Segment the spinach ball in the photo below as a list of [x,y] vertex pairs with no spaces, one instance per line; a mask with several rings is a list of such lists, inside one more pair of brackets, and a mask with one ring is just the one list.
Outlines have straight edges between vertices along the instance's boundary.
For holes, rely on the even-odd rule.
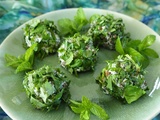
[[111,50],[115,50],[115,44],[118,37],[122,40],[122,44],[125,45],[129,40],[130,42],[130,35],[129,33],[125,33],[125,24],[124,24],[122,19],[120,18],[114,18],[114,16],[110,14],[106,14],[108,15],[97,15],[96,17],[92,17],[89,30],[88,31],[88,35],[92,37],[93,39],[94,45],[99,47],[103,47]]
[[34,44],[37,43],[36,57],[37,55],[39,58],[43,58],[48,55],[51,54],[55,53],[59,47],[61,43],[61,37],[59,32],[55,24],[54,25],[54,21],[46,20],[41,20],[37,19],[32,21],[23,28],[24,33],[25,45],[26,48],[30,47]]
[[94,67],[97,61],[97,53],[98,49],[97,49],[93,46],[93,42],[91,38],[86,35],[81,35],[78,33],[77,32],[74,36],[66,38],[64,42],[63,42],[58,50],[58,55],[60,62],[61,66],[68,70],[71,73],[73,73],[78,74],[76,73],[86,71],[90,70],[94,70]]
[[101,71],[99,78],[98,76],[97,81],[100,85],[104,93],[108,94],[126,103],[131,103],[134,101],[135,101],[145,94],[148,89],[144,76],[146,72],[145,70],[134,61],[130,55],[126,54],[127,55],[120,55],[114,60],[107,61],[107,64],[105,68],[103,68],[102,73]]
[[35,108],[49,111],[53,109],[57,109],[62,102],[68,102],[68,101],[70,97],[69,86],[70,82],[66,77],[59,69],[55,69],[51,68],[48,66],[44,65],[44,66],[36,70],[31,71],[27,73],[23,81],[23,83],[24,87],[32,105],[36,107]]

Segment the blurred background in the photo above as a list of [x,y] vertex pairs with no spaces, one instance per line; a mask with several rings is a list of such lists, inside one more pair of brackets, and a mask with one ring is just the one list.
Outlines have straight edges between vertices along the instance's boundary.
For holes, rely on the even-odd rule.
[[[87,8],[97,8],[109,10],[114,11],[125,14],[134,18],[142,22],[147,25],[159,34],[160,34],[160,0],[0,0],[0,43],[2,43],[5,38],[16,28],[25,22],[33,18],[45,13],[61,9],[74,8],[80,7]],[[0,111],[0,120],[11,120],[5,113],[1,108]],[[160,120],[160,114],[153,119],[154,120]]]

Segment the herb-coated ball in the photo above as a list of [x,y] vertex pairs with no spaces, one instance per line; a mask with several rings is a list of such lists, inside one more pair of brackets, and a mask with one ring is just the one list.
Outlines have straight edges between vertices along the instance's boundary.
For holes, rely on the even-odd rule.
[[68,102],[68,101],[70,97],[69,86],[70,82],[62,72],[61,73],[59,69],[54,69],[48,66],[44,65],[44,66],[36,70],[31,71],[27,73],[23,81],[23,83],[24,87],[32,105],[36,107],[35,108],[49,111],[53,109],[57,109],[62,102]]
[[60,62],[61,65],[65,68],[71,73],[73,73],[78,74],[76,73],[86,71],[90,70],[93,70],[97,60],[97,51],[98,51],[93,45],[92,38],[85,35],[81,35],[77,33],[74,36],[66,38],[64,42],[63,42],[58,50],[58,55]]
[[145,94],[148,89],[144,76],[146,72],[146,71],[139,66],[132,58],[130,55],[126,54],[127,55],[120,55],[114,60],[107,61],[107,64],[105,68],[104,67],[99,77],[97,78],[97,82],[98,82],[105,93],[110,95],[125,102],[130,103],[137,100],[140,97]]
[[110,14],[106,14],[108,15],[99,15],[95,17],[95,18],[91,20],[90,27],[88,31],[88,35],[90,35],[93,39],[95,47],[96,46],[101,47],[101,46],[108,49],[113,50],[115,50],[115,44],[118,37],[121,39],[123,44],[124,44],[130,40],[130,36],[129,33],[125,33],[125,25],[122,19],[120,18],[114,18],[114,16]]
[[27,24],[26,25],[23,29],[24,33],[25,43],[25,45],[27,48],[32,46],[34,43],[38,43],[38,47],[36,53],[37,54],[39,58],[43,58],[48,55],[56,52],[59,46],[60,46],[61,40],[60,34],[55,24],[54,25],[54,21],[46,20],[42,20],[36,19]]

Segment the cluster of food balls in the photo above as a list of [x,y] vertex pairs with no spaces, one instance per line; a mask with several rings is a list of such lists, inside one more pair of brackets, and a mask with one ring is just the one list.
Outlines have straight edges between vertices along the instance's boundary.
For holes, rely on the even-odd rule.
[[[80,33],[76,33],[75,35],[67,37],[62,37],[56,26],[53,21],[45,20],[36,20],[31,24],[27,24],[24,29],[25,46],[28,48],[34,43],[38,43],[38,45],[36,53],[39,58],[43,58],[47,55],[58,52],[58,56],[61,66],[73,74],[77,74],[85,71],[94,70],[97,60],[97,53],[101,46],[110,50],[115,50],[115,43],[118,36],[122,40],[122,44],[130,40],[129,33],[125,33],[125,25],[122,19],[116,18],[116,19],[111,15],[101,15],[90,22],[90,26],[87,33],[82,35]],[[36,108],[40,109],[44,109],[51,110],[49,109],[57,108],[62,101],[68,101],[69,97],[70,97],[69,92],[69,86],[70,82],[67,79],[65,75],[58,70],[49,68],[49,66],[45,66],[39,69],[28,72],[26,75],[23,83],[31,102]],[[128,78],[121,78],[119,85],[116,82],[118,82],[118,78],[115,79],[115,74],[118,76],[123,72],[118,72],[119,70],[122,71],[126,67],[124,66],[122,67],[123,62],[126,61],[126,56],[121,56],[119,61],[115,60],[109,62],[107,66],[108,66],[109,70],[103,70],[98,80],[103,89],[108,94],[112,94],[115,90],[120,89],[121,93],[114,94],[114,96],[124,98],[120,96],[122,95],[126,84],[133,84],[131,85],[137,84],[141,86],[145,84],[144,82],[138,83],[135,79],[137,78],[143,81],[144,77],[143,78],[144,73],[139,68],[140,72],[133,74],[128,70],[124,71]],[[136,63],[130,62],[133,58],[127,59],[130,66],[130,69],[134,69]],[[115,82],[110,88],[110,82],[112,78]],[[116,72],[110,70],[114,69],[120,69]],[[133,82],[129,76],[133,76]],[[127,83],[124,82],[127,81]]]

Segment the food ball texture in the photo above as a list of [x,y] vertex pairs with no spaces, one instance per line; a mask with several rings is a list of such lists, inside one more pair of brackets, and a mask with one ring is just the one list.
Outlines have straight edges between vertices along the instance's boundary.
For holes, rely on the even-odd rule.
[[45,65],[39,69],[28,72],[25,77],[23,81],[23,84],[27,94],[30,100],[31,104],[37,108],[38,109],[44,110],[48,110],[49,111],[53,109],[57,109],[62,102],[68,102],[68,101],[70,97],[69,86],[70,82],[66,77],[59,69],[55,69],[51,68],[50,67]]
[[124,44],[130,40],[130,35],[129,33],[125,33],[125,24],[124,24],[122,19],[121,18],[117,18],[117,19],[112,16],[113,15],[108,14],[106,15],[101,15],[97,16],[92,19],[91,20],[90,27],[88,31],[88,35],[92,37],[94,42],[94,45],[99,47],[101,46],[108,49],[113,50],[115,50],[115,44],[118,37],[122,40],[122,44],[126,45]]
[[38,47],[36,52],[38,57],[41,58],[43,58],[48,55],[56,52],[59,47],[61,43],[61,37],[59,32],[56,26],[53,21],[47,20],[42,20],[36,19],[37,20],[33,20],[31,23],[27,24],[26,25],[23,29],[24,30],[25,46],[26,48],[31,47],[34,43],[38,43]]
[[145,94],[148,89],[146,82],[144,78],[146,71],[139,66],[132,58],[132,57],[127,54],[125,55],[120,55],[114,60],[107,61],[107,64],[105,68],[104,67],[100,75],[97,79],[97,83],[98,82],[105,93],[110,95],[125,102],[130,103],[137,100],[140,97]]
[[73,73],[77,74],[77,72],[81,72],[91,70],[93,70],[95,65],[97,61],[97,53],[98,49],[96,49],[93,45],[92,38],[85,35],[81,35],[78,33],[71,37],[66,38],[64,42],[63,42],[58,50],[58,55],[60,62],[61,66],[65,68],[71,73]]

